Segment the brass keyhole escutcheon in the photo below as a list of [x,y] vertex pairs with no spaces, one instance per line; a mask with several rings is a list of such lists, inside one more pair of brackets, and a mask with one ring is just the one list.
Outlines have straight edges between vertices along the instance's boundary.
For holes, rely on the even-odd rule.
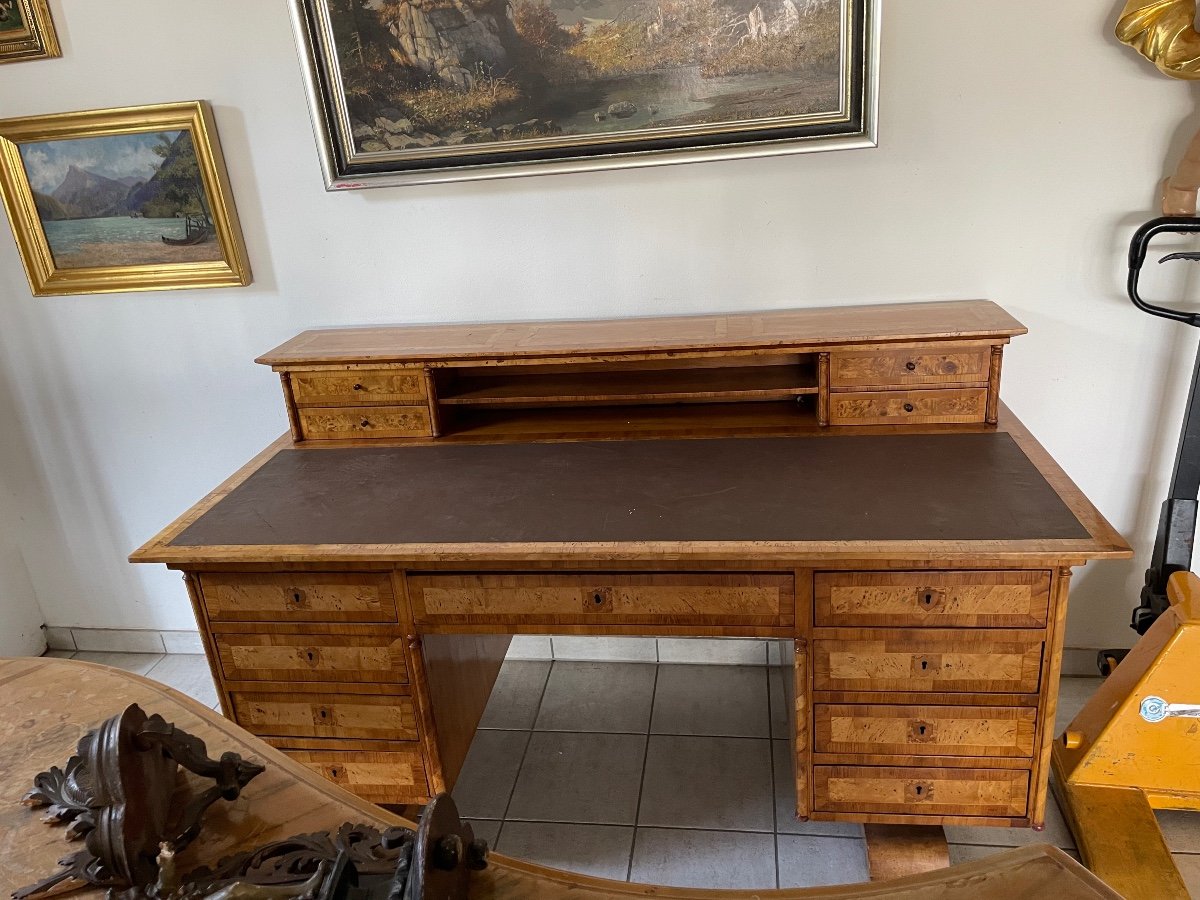
[[934,786],[930,783],[915,782],[909,784],[908,798],[913,801],[928,801],[932,799],[934,792]]
[[911,720],[908,724],[908,740],[913,743],[924,743],[936,740],[936,735],[935,726],[923,720]]
[[933,594],[930,592],[925,592],[922,596],[922,601],[924,605],[928,606],[932,605],[933,599]]

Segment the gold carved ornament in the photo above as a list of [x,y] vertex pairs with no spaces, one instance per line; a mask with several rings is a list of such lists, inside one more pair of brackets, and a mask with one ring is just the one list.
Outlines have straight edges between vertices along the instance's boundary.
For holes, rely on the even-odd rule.
[[1200,79],[1200,35],[1196,28],[1196,0],[1128,0],[1117,23],[1116,35],[1120,41],[1132,47],[1149,60],[1167,76],[1184,79]]

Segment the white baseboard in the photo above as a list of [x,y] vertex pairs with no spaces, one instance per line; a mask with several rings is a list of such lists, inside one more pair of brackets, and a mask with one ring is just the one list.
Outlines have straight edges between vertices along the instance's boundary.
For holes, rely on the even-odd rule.
[[[790,640],[738,638],[599,637],[519,635],[513,638],[506,658],[523,660],[613,661],[737,665],[780,665],[790,662],[792,650]],[[52,650],[194,654],[203,652],[203,646],[197,631],[168,630],[80,628],[44,626],[47,645]],[[1068,648],[1063,651],[1063,676],[1099,676],[1095,664],[1097,648]]]

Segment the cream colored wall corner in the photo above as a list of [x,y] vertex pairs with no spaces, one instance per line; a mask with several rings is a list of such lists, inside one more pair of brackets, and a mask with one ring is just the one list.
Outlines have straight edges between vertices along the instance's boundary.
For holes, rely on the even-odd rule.
[[256,278],[251,288],[33,300],[12,241],[0,238],[0,359],[36,469],[28,522],[0,512],[19,536],[33,587],[49,621],[60,626],[176,630],[194,627],[180,577],[159,567],[127,565],[126,555],[287,428],[276,380],[252,358],[306,327],[332,325],[683,313],[983,296],[997,300],[1032,329],[1007,352],[1002,395],[1141,554],[1131,563],[1095,563],[1077,575],[1067,643],[1083,647],[1129,644],[1128,608],[1134,603],[1170,465],[1195,335],[1136,313],[1123,298],[1123,258],[1132,228],[1153,214],[1154,186],[1194,129],[1195,85],[1170,82],[1111,37],[1113,6],[1084,0],[990,4],[910,0],[884,2],[879,149],[344,194],[324,193],[284,0],[210,0],[194,5],[147,0],[51,0],[65,58],[0,67],[2,116],[204,98],[212,101]]

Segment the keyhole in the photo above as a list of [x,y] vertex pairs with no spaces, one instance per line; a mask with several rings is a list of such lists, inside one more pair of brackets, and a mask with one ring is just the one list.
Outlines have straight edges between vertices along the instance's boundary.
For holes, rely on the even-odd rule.
[[926,660],[922,660],[921,663],[921,668],[923,671],[928,669],[928,661]]
[[923,791],[923,786],[919,785],[918,784],[915,788],[915,792],[918,796],[922,795]]
[[322,719],[326,719],[328,716],[328,711],[323,708],[319,710],[319,714]]
[[330,775],[333,779],[338,777],[339,771],[337,768],[330,768]]
[[355,383],[353,386],[353,390],[358,391],[364,390],[363,389],[363,387],[361,383]]
[[905,412],[910,413],[914,412],[914,406],[910,403],[905,403],[903,408]]
[[926,726],[924,725],[919,725],[918,730],[920,735],[925,735],[926,731]]
[[927,605],[931,605],[933,597],[932,593],[927,592],[923,596],[923,602]]
[[916,367],[916,363],[914,361],[910,361],[906,363],[905,368],[909,371],[915,371]]
[[360,422],[360,426],[364,428],[369,427],[371,423],[368,419],[364,419]]
[[309,662],[313,662],[315,658],[315,655],[313,651],[309,650],[310,651],[306,651],[306,657]]
[[595,604],[599,605],[603,603],[603,598],[602,594],[597,592],[593,596],[593,600]]

